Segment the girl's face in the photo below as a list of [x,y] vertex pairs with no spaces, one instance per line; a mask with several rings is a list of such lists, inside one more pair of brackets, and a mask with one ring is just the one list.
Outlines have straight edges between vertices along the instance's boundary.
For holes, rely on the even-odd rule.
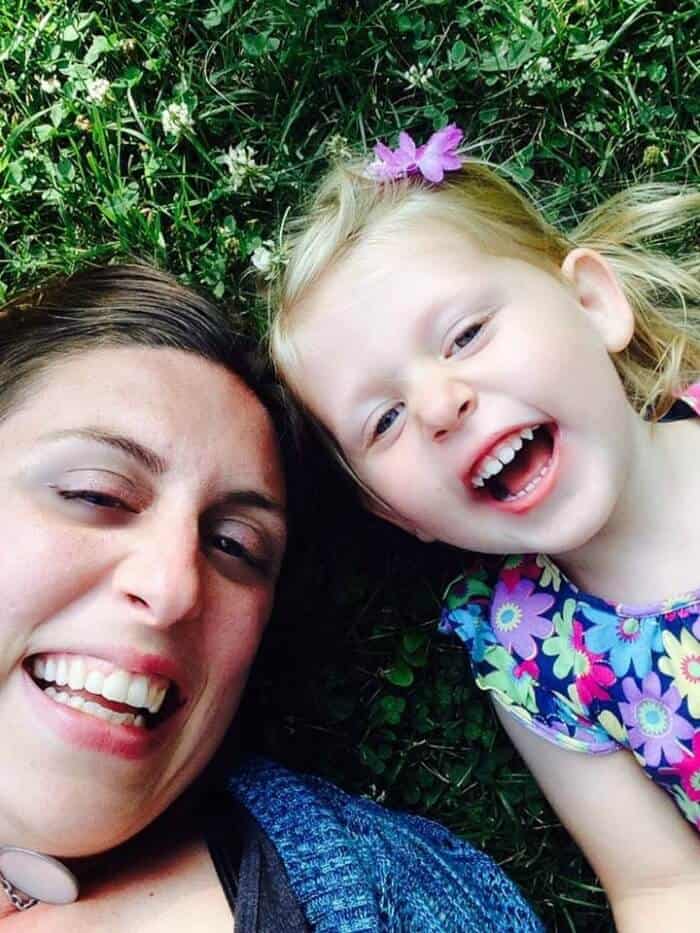
[[5,747],[0,785],[0,840],[63,856],[92,855],[130,837],[162,812],[206,765],[233,717],[269,613],[285,540],[283,480],[273,427],[261,404],[239,379],[221,367],[184,352],[133,347],[92,350],[53,366],[39,378],[32,394],[0,424],[0,500],[3,504],[0,549],[0,731]]
[[579,251],[567,258],[573,281],[571,287],[553,274],[523,260],[486,254],[454,229],[434,222],[375,244],[365,242],[337,266],[328,271],[298,309],[294,338],[299,355],[296,386],[313,413],[332,433],[360,480],[382,501],[373,510],[420,537],[445,541],[461,548],[490,553],[542,551],[557,555],[584,544],[607,523],[621,494],[630,465],[635,418],[608,353],[630,339],[631,313],[613,278],[596,255]]

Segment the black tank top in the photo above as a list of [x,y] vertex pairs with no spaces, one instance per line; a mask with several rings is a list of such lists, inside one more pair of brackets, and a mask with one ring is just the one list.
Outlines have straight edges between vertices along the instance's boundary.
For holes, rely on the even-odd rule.
[[304,916],[289,883],[284,865],[277,851],[252,814],[239,802],[223,791],[210,797],[205,836],[212,859],[235,921],[235,933],[312,933]]

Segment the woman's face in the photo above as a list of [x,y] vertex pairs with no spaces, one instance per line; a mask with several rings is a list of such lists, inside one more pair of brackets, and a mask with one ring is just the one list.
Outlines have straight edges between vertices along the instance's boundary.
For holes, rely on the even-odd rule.
[[234,715],[268,616],[285,541],[284,487],[275,434],[267,413],[252,392],[232,373],[198,357],[178,351],[132,347],[90,350],[51,367],[38,379],[30,396],[0,424],[0,733],[4,745],[0,791],[0,841],[69,857],[100,852],[131,836],[162,812],[206,765]]

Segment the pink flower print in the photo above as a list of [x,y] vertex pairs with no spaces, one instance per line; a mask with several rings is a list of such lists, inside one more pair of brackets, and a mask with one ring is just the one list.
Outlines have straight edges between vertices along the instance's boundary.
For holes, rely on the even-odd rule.
[[678,394],[678,397],[692,408],[696,414],[700,415],[700,382],[697,382],[687,387]]
[[532,555],[522,556],[507,558],[501,571],[500,576],[500,580],[511,590],[519,581],[522,577],[526,577],[536,580],[540,577],[541,570]]
[[692,753],[688,752],[675,764],[672,770],[680,776],[681,780],[681,784],[689,799],[693,801],[700,801],[700,730],[697,730],[694,735],[692,746]]
[[609,700],[609,693],[605,688],[611,686],[617,679],[612,669],[606,665],[600,662],[604,655],[591,652],[585,645],[583,626],[579,620],[574,620],[572,642],[575,653],[574,674],[576,681],[575,687],[580,703],[586,708],[594,699]]
[[520,678],[525,675],[536,681],[539,677],[539,665],[532,659],[522,661],[513,668],[513,673],[516,678]]
[[674,764],[682,760],[683,752],[678,740],[692,738],[693,726],[675,712],[682,702],[681,694],[672,684],[662,696],[660,679],[655,672],[651,672],[643,679],[641,691],[631,676],[621,682],[627,702],[619,705],[628,733],[630,745],[633,751],[643,745],[642,754],[647,764],[655,768],[659,765],[662,752],[669,763]]
[[524,659],[535,657],[537,649],[533,636],[547,638],[553,631],[552,620],[541,617],[543,613],[553,605],[554,598],[548,594],[533,594],[535,585],[532,581],[521,579],[511,590],[503,582],[499,582],[495,588],[491,611],[491,625],[500,643],[509,651],[513,651]]

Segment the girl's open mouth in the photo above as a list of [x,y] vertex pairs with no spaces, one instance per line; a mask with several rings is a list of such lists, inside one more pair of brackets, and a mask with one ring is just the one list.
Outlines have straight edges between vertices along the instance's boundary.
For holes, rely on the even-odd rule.
[[480,499],[490,501],[509,511],[524,511],[541,501],[551,485],[556,457],[556,427],[552,424],[540,424],[519,429],[501,439],[483,456],[476,463],[470,472],[467,482],[476,492]]

